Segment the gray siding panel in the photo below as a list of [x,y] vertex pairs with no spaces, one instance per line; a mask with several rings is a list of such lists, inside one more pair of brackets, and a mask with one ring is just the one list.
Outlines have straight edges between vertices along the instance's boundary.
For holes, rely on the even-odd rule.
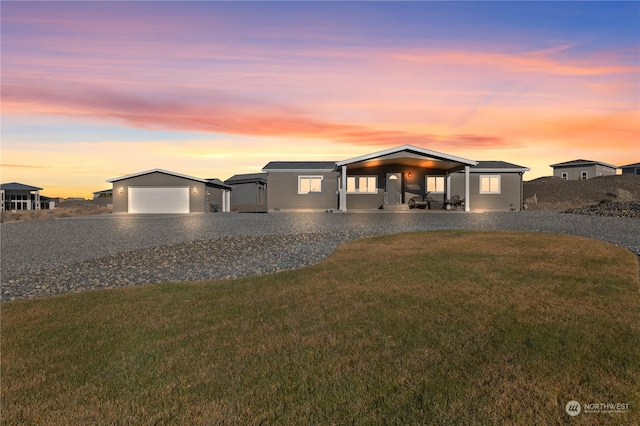
[[[189,187],[189,205],[190,212],[205,212],[205,183],[194,181],[176,176],[173,176],[157,172],[118,181],[113,183],[113,212],[128,212],[128,187]],[[122,187],[122,193],[119,192]],[[195,192],[192,190],[196,188]]]
[[[508,211],[513,208],[520,211],[522,203],[522,176],[518,173],[470,173],[469,202],[470,211]],[[497,175],[501,176],[501,186],[500,194],[480,194],[480,176],[486,176],[489,175],[493,176]],[[464,198],[465,190],[465,177],[464,173],[455,173],[451,175],[451,195],[459,195],[461,199]]]
[[[311,172],[307,173],[297,172],[269,172],[267,190],[268,206],[269,210],[317,210],[338,209],[338,173],[334,172]],[[298,194],[298,176],[323,176],[321,193]]]
[[567,173],[567,180],[580,180],[582,172],[586,170],[589,179],[596,177],[603,176],[615,175],[616,171],[607,169],[603,166],[598,164],[599,165],[583,166],[575,166],[555,167],[554,170],[553,175],[557,177],[562,177],[562,173]]

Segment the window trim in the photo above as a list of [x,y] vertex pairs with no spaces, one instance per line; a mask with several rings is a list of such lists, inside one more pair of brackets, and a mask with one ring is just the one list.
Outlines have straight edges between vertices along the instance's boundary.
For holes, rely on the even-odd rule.
[[[479,193],[482,194],[490,194],[497,195],[501,194],[501,175],[480,175],[479,178]],[[489,180],[489,190],[487,191],[483,191],[482,188],[482,184],[483,178],[488,178]],[[497,190],[493,191],[491,189],[491,179],[493,178],[497,178],[497,186],[498,184]]]
[[[322,193],[322,183],[324,176],[318,175],[299,175],[298,178],[298,194],[300,195],[311,194],[315,194]],[[309,187],[309,191],[307,192],[302,192],[301,189],[301,183],[302,179],[310,179]],[[311,182],[312,184],[313,179],[319,179],[320,181],[320,190],[318,191],[313,191]]]
[[[425,178],[425,193],[440,194],[444,194],[446,191],[446,177],[441,175],[426,175]],[[428,180],[429,178],[442,179],[442,191],[434,190],[436,191],[429,191],[428,186]],[[437,187],[437,180],[436,182],[436,189]]]
[[[347,177],[347,194],[371,195],[378,194],[379,189],[378,186],[378,175],[351,175]],[[375,178],[374,187],[375,191],[360,191],[360,178],[367,178],[367,182],[371,178]],[[354,179],[354,191],[349,191],[349,179]]]
[[588,178],[588,171],[581,171],[580,179],[583,180],[587,180]]

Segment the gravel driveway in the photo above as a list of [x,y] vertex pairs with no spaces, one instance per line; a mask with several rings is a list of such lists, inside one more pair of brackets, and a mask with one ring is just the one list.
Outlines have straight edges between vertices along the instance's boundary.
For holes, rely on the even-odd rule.
[[588,216],[547,211],[524,211],[498,213],[429,212],[393,213],[287,213],[265,214],[211,214],[151,216],[109,215],[79,217],[33,222],[5,223],[1,225],[1,301],[45,296],[85,290],[171,281],[187,281],[237,277],[268,273],[317,263],[332,253],[339,244],[366,236],[411,231],[453,229],[495,229],[537,231],[572,234],[599,239],[627,248],[640,257],[640,220],[634,219]]

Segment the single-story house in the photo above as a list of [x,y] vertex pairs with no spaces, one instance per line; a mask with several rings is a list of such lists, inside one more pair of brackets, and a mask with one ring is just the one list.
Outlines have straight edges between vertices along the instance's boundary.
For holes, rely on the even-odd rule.
[[232,187],[216,179],[202,179],[160,169],[154,169],[106,180],[113,184],[112,195],[113,213],[186,213],[230,211]]
[[618,167],[622,170],[622,174],[633,174],[640,175],[640,162],[636,163],[635,163],[622,166]]
[[14,182],[10,183],[0,184],[0,205],[2,211],[34,210],[47,209],[51,209],[55,208],[55,202],[47,202],[45,207],[42,206],[40,192],[43,188]]
[[410,200],[427,196],[443,205],[455,195],[463,201],[464,211],[498,211],[519,210],[523,207],[522,175],[528,168],[500,161],[480,162],[409,145],[392,148],[341,161],[276,161],[268,163],[263,169],[267,176],[268,211],[310,211],[378,209],[408,210]]
[[607,163],[596,161],[579,159],[550,165],[553,169],[553,176],[560,177],[566,180],[585,180],[591,178],[612,175],[616,174],[617,167]]
[[267,212],[267,173],[253,173],[251,174],[237,174],[224,181],[224,183],[233,187],[231,207],[231,211],[244,212]]
[[103,198],[111,198],[113,195],[113,188],[109,189],[93,192],[93,199],[95,200]]

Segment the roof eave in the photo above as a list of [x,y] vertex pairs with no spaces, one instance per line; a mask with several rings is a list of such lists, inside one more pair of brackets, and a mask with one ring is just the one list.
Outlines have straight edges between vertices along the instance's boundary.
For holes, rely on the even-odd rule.
[[337,162],[336,165],[339,167],[351,164],[370,160],[404,151],[408,151],[440,160],[456,162],[471,166],[477,165],[477,161],[429,150],[411,145],[403,145],[401,146],[368,154]]

